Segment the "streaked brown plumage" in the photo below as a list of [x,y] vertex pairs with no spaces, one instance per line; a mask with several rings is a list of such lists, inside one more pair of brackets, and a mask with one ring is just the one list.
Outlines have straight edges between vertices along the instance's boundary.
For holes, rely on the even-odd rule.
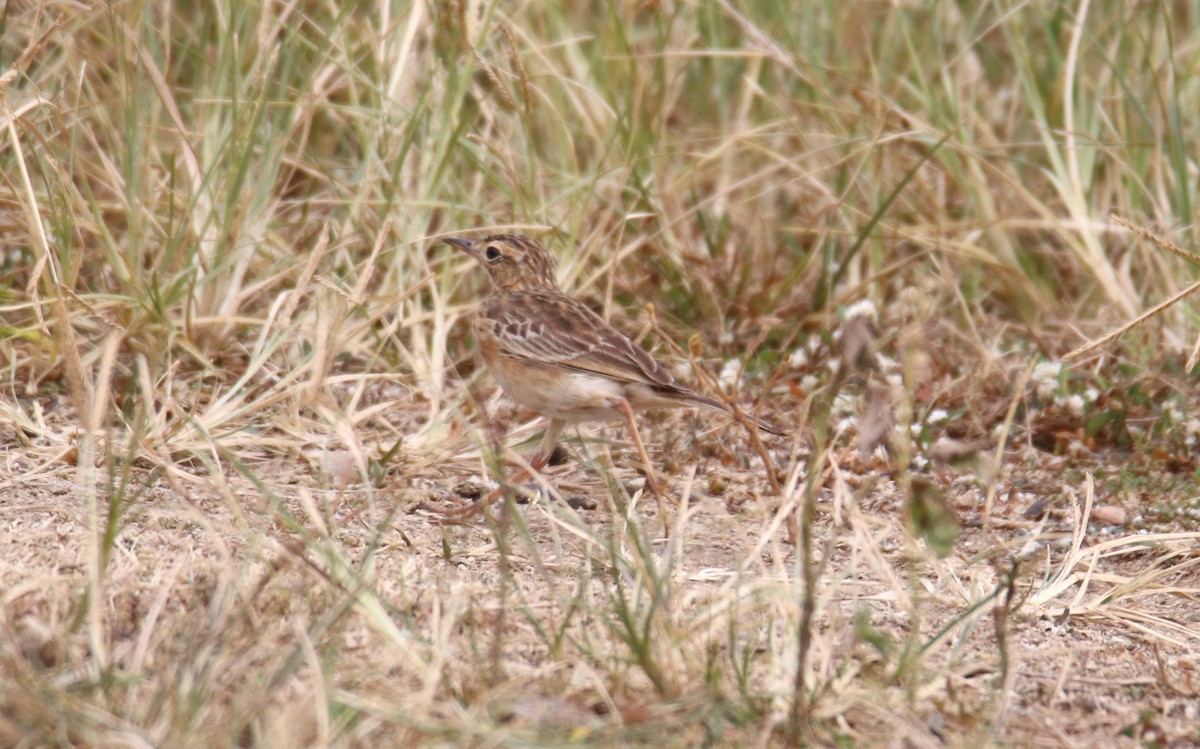
[[[494,290],[480,305],[472,325],[477,345],[490,371],[508,396],[550,420],[546,434],[529,463],[535,472],[545,465],[565,424],[597,420],[625,420],[643,461],[649,487],[657,494],[659,489],[631,411],[648,408],[698,406],[725,413],[723,404],[683,387],[643,349],[579,301],[563,293],[557,285],[555,260],[537,241],[519,234],[497,234],[475,241],[453,238],[445,241],[477,259],[488,271]],[[774,434],[783,433],[765,421],[756,420],[759,428]]]

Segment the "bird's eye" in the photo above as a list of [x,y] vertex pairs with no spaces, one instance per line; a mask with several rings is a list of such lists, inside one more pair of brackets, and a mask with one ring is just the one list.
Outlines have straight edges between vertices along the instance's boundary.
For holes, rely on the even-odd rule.
[[488,246],[485,251],[485,258],[489,261],[498,261],[502,256],[501,251],[495,246]]

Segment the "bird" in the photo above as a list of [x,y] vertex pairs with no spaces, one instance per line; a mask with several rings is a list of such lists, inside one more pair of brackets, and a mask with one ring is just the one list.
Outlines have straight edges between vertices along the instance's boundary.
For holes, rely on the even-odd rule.
[[[633,412],[653,408],[697,407],[728,414],[728,406],[683,386],[649,353],[582,302],[564,292],[558,284],[555,257],[537,240],[523,235],[501,233],[479,239],[447,238],[443,241],[472,257],[487,270],[493,290],[477,307],[471,324],[476,347],[491,374],[509,398],[549,420],[540,444],[528,460],[528,467],[512,482],[522,481],[546,466],[566,425],[594,421],[624,421],[643,465],[647,487],[660,502],[664,486],[657,479]],[[503,493],[503,486],[464,509],[443,514],[467,518],[496,500]],[[749,417],[761,430],[780,436],[785,433],[765,420]]]

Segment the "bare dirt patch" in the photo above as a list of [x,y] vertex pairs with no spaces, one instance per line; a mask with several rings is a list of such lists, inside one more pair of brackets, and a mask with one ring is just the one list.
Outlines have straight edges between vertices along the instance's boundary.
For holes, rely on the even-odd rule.
[[[48,722],[94,738],[138,737],[153,744],[198,730],[196,743],[254,735],[275,744],[469,742],[483,739],[658,744],[667,725],[680,745],[711,739],[772,745],[782,742],[794,676],[801,582],[777,502],[768,498],[755,474],[710,461],[673,478],[672,534],[667,537],[648,497],[618,508],[595,467],[575,459],[546,473],[554,485],[597,500],[596,510],[572,510],[545,496],[467,526],[446,526],[416,508],[420,502],[457,502],[456,493],[487,480],[482,461],[465,438],[459,455],[395,468],[377,490],[323,487],[324,478],[304,464],[282,460],[257,466],[253,483],[234,470],[167,482],[140,468],[129,475],[120,522],[99,581],[89,581],[92,528],[80,471],[48,466],[6,479],[0,569],[6,682],[4,734],[11,743]],[[845,468],[820,495],[816,538],[820,566],[815,645],[803,667],[817,741],[895,739],[922,745],[990,738],[1022,745],[1170,743],[1196,738],[1197,536],[1177,528],[1102,528],[1078,526],[1087,486],[1066,487],[1072,504],[1043,520],[1027,519],[1014,491],[981,527],[967,527],[950,555],[938,560],[903,531],[904,504],[894,485]],[[936,474],[958,514],[978,513],[983,495],[968,477],[948,469]],[[1002,483],[1034,485],[1047,469],[1028,451],[1011,453]],[[637,484],[630,449],[613,455],[612,478]],[[737,443],[721,425],[706,424],[693,442]],[[674,418],[650,433],[656,444],[689,425]],[[602,443],[576,443],[571,452],[609,460]],[[102,485],[97,495],[101,514],[113,493]]]

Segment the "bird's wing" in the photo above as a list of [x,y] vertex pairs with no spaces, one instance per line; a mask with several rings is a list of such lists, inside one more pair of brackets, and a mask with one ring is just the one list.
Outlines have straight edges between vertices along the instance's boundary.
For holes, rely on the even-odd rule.
[[[535,291],[510,293],[491,297],[481,305],[476,324],[488,326],[501,355],[537,362],[569,370],[605,376],[624,382],[645,385],[662,395],[722,412],[729,411],[724,404],[683,387],[643,349],[580,302],[563,294]],[[787,433],[769,422],[752,415],[747,415],[760,429],[779,436]]]
[[563,294],[540,292],[520,292],[500,295],[488,299],[480,308],[480,324],[488,325],[503,354],[573,370],[602,375],[622,381],[670,389],[679,387],[672,376],[643,349],[580,302]]

